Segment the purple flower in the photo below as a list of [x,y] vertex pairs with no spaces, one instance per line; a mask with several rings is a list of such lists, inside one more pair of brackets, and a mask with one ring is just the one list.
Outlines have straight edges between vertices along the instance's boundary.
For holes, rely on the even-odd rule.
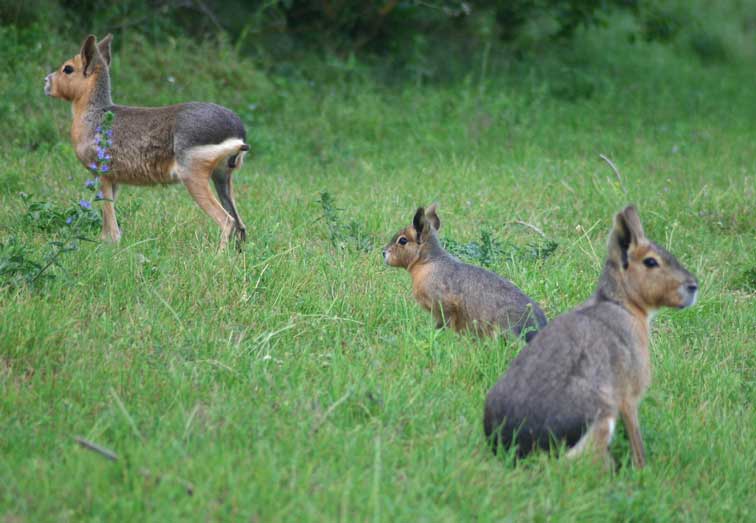
[[66,218],[66,224],[70,225],[73,221],[73,217],[72,216],[68,216],[70,217]]
[[113,133],[112,130],[113,129],[108,129],[105,134],[109,138],[111,138]]
[[88,179],[85,183],[86,188],[92,189],[96,186],[97,182],[97,180],[95,179]]
[[89,210],[92,208],[91,202],[90,202],[87,200],[83,199],[79,201],[79,203],[80,207],[84,209]]
[[107,161],[108,161],[112,159],[111,155],[110,155],[106,153],[107,154],[105,154],[103,159]]
[[102,132],[102,128],[101,126],[97,126],[95,130],[97,134],[98,134]]
[[96,134],[95,137],[94,141],[96,145],[99,145],[101,142],[101,138],[100,134]]
[[103,195],[102,191],[98,191],[95,198],[96,200],[100,200],[104,199],[104,195]]
[[106,154],[104,149],[100,147],[97,147],[97,155],[99,160],[105,159],[104,158]]
[[107,165],[102,165],[101,169],[99,170],[103,173],[105,173],[109,171],[109,166]]
[[88,165],[88,168],[93,171],[97,171],[98,167],[96,163],[94,162],[93,162]]

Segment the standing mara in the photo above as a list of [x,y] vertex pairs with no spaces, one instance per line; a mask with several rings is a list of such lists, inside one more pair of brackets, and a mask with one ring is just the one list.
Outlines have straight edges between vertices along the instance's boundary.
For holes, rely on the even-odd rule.
[[[133,107],[113,104],[111,97],[110,72],[112,35],[108,35],[98,42],[91,34],[85,41],[79,53],[65,62],[45,79],[45,94],[72,102],[73,118],[71,137],[77,157],[84,166],[89,166],[99,158],[95,135],[108,112],[113,113],[111,159],[107,173],[102,173],[103,213],[102,239],[116,242],[122,235],[116,220],[114,204],[120,184],[145,185],[183,183],[198,205],[217,223],[221,230],[221,246],[225,246],[235,232],[240,242],[246,239],[246,230],[237,210],[232,185],[232,173],[242,165],[245,152],[249,150],[244,127],[238,116],[228,109],[214,104],[194,102],[161,107]],[[213,181],[220,203],[212,193],[208,184]]]

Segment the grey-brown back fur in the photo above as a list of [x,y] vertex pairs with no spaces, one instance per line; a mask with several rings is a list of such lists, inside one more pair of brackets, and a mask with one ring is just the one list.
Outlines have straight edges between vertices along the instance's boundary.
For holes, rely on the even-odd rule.
[[191,102],[162,107],[142,107],[110,105],[95,110],[91,135],[86,153],[80,158],[86,166],[96,158],[96,149],[93,142],[95,129],[102,121],[107,110],[114,113],[112,145],[112,165],[111,176],[116,182],[134,185],[168,184],[180,182],[174,161],[178,165],[189,162],[188,155],[194,147],[211,144],[219,144],[231,138],[237,138],[246,143],[246,134],[243,124],[236,114],[228,109],[211,103]]

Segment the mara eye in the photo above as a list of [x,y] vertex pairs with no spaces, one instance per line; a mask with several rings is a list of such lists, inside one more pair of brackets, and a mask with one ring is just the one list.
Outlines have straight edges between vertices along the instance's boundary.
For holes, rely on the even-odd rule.
[[70,74],[75,71],[74,70],[73,66],[69,65],[67,65],[63,68],[63,72],[66,74]]
[[398,239],[398,243],[401,245],[403,245],[407,244],[407,238],[403,237],[401,237]]
[[643,263],[646,267],[651,268],[658,267],[659,265],[656,259],[652,257],[648,257],[643,260]]

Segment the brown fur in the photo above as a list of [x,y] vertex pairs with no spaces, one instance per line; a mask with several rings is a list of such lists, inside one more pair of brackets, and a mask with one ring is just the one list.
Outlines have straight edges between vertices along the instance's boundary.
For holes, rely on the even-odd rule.
[[526,339],[531,339],[539,329],[545,325],[546,319],[539,306],[512,283],[487,270],[463,263],[449,254],[441,247],[436,234],[440,226],[435,203],[426,210],[418,208],[412,225],[401,230],[386,247],[383,253],[386,264],[406,268],[411,276],[413,284],[413,295],[421,306],[432,313],[438,328],[448,325],[455,331],[472,331],[485,336],[500,331],[510,331],[517,335],[524,334]]
[[696,279],[666,250],[647,239],[635,208],[630,206],[617,215],[609,241],[609,254],[596,293],[581,306],[553,320],[515,359],[510,367],[487,395],[483,428],[495,447],[515,445],[519,455],[525,455],[536,447],[547,448],[552,439],[562,440],[572,447],[567,456],[575,456],[589,449],[609,463],[608,448],[618,416],[622,418],[630,440],[634,465],[644,467],[645,455],[638,418],[638,406],[651,380],[651,367],[648,347],[650,320],[655,310],[663,306],[681,308],[693,305],[698,289]]
[[[103,240],[119,241],[121,235],[115,216],[114,204],[119,184],[144,185],[183,183],[198,204],[221,228],[221,246],[225,245],[235,231],[242,242],[246,237],[246,229],[238,214],[233,194],[231,174],[241,167],[247,149],[244,127],[236,115],[227,109],[215,105],[195,102],[155,108],[120,106],[112,103],[110,91],[111,34],[97,42],[93,35],[86,39],[79,53],[64,63],[46,78],[45,93],[71,102],[73,115],[71,138],[77,157],[86,167],[96,159],[95,128],[100,125],[107,111],[114,113],[110,172],[101,176],[103,196]],[[215,198],[209,188],[211,178],[221,201]]]

